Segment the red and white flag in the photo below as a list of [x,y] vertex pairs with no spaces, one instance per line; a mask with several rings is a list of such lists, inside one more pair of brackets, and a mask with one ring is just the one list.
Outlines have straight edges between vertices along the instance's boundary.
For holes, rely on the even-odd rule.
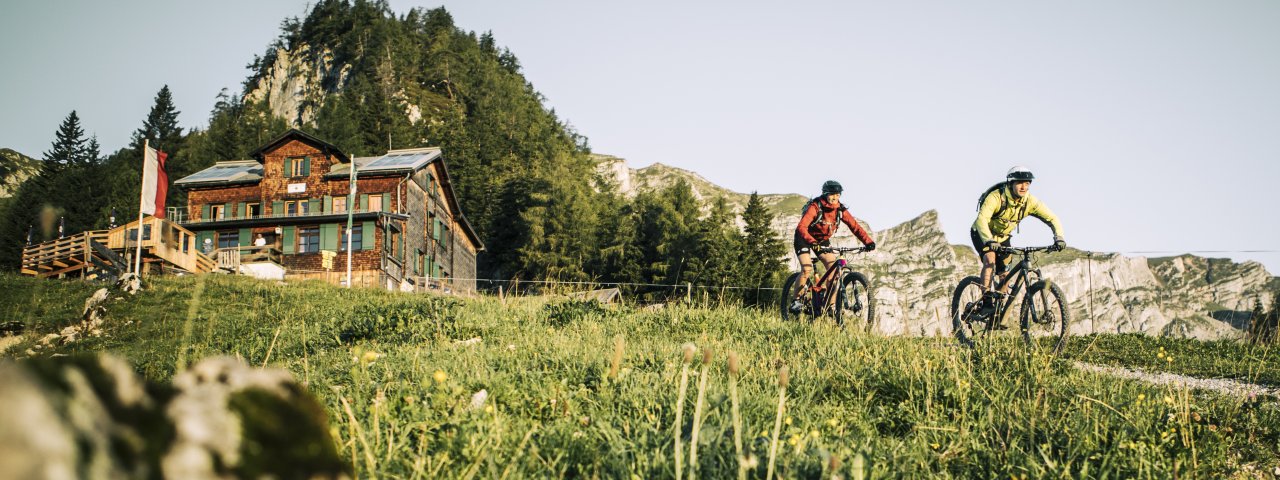
[[141,213],[150,214],[158,218],[164,218],[168,179],[165,169],[165,162],[167,158],[167,153],[146,146],[144,156],[144,163],[142,179],[141,202]]

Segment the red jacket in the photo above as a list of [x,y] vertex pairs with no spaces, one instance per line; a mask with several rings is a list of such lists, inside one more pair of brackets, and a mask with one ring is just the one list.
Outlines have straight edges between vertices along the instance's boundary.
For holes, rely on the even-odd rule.
[[[796,235],[809,244],[817,244],[828,240],[838,230],[839,222],[843,222],[863,244],[873,243],[871,236],[860,226],[849,212],[838,204],[833,205],[828,203],[823,197],[808,205],[796,229]],[[821,220],[817,219],[821,214]]]

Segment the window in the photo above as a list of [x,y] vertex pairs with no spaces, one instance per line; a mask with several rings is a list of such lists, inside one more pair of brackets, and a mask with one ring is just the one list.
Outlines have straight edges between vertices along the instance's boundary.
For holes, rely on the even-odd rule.
[[211,219],[220,220],[225,219],[225,205],[213,205],[211,209]]
[[336,214],[339,213],[346,213],[347,197],[333,197],[332,200],[332,205],[331,212]]
[[309,200],[292,200],[290,201],[286,201],[286,215],[290,216],[307,215],[309,208]]
[[228,248],[237,248],[239,245],[239,231],[232,231],[228,232],[217,232],[217,246],[219,249]]
[[291,158],[286,158],[284,167],[285,175],[288,177],[304,177],[309,175],[310,157],[295,157]]
[[258,203],[249,203],[247,206],[247,210],[248,218],[258,218],[261,214],[261,205]]
[[[351,229],[351,239],[353,247],[357,251],[363,249],[363,231],[362,224],[356,223]],[[347,237],[346,224],[340,224],[339,229],[339,240],[340,244],[339,251],[346,251]]]
[[302,253],[319,252],[320,231],[319,228],[313,227],[304,227],[298,229],[298,253]]
[[370,212],[377,211],[383,211],[383,195],[371,195],[367,198],[369,199],[369,204],[365,210]]

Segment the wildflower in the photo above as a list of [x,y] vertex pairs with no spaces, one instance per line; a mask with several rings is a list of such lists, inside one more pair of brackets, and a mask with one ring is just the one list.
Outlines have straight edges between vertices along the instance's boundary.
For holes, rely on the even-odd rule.
[[441,370],[436,370],[433,375],[433,379],[438,383],[444,383],[448,378],[448,374]]
[[930,446],[932,449],[936,450],[940,448],[940,444],[936,443],[931,443]]
[[485,413],[490,414],[494,413],[494,407],[491,405],[486,405],[484,409]]
[[1164,352],[1162,351],[1157,354],[1157,358],[1159,359],[1163,359],[1165,356]]
[[785,425],[790,426],[792,423],[792,419],[789,415],[788,417],[785,417],[784,422]]
[[788,440],[789,445],[794,446],[798,443],[800,439],[800,435],[792,435]]
[[378,352],[372,351],[366,351],[361,355],[360,360],[361,365],[368,365],[373,363],[384,355]]
[[1141,403],[1141,402],[1145,400],[1145,394],[1141,394],[1140,392],[1137,397],[1137,402]]
[[809,434],[810,437],[815,438],[819,437],[820,433],[816,430],[811,430]]
[[830,427],[835,428],[839,426],[839,420],[832,418],[833,419],[829,419],[827,423]]

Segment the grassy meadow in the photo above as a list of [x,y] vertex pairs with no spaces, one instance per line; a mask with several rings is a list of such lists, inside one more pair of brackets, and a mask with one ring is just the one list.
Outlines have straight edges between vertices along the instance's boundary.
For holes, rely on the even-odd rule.
[[[104,335],[57,347],[34,349],[41,336],[77,322],[85,300],[98,286],[74,281],[45,281],[0,274],[0,321],[22,321],[27,332],[2,355],[11,358],[110,351],[127,358],[148,379],[167,382],[177,367],[211,355],[236,355],[251,364],[287,368],[326,405],[338,446],[361,478],[527,478],[531,477],[650,478],[694,478],[766,478],[771,457],[776,478],[818,478],[1269,478],[1280,466],[1280,408],[1275,397],[1241,398],[1127,381],[1072,368],[1074,360],[1280,385],[1280,359],[1273,349],[1242,344],[1117,336],[1073,338],[1062,358],[1028,355],[1017,338],[1002,339],[976,352],[955,347],[954,338],[889,338],[817,325],[782,323],[773,312],[719,306],[675,305],[653,310],[550,298],[462,299],[334,287],[319,283],[281,284],[220,275],[149,279],[143,294],[109,304]],[[786,392],[779,392],[781,366],[786,369]],[[739,359],[733,375],[728,367],[730,351]],[[683,348],[696,345],[687,364]]]

